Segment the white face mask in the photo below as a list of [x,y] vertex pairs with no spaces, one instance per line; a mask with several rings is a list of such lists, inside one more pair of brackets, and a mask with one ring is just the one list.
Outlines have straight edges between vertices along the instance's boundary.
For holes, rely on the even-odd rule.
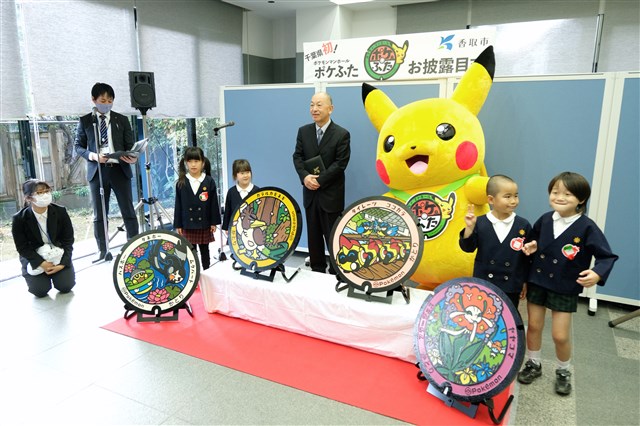
[[51,192],[47,192],[49,193],[41,194],[34,194],[32,197],[32,204],[38,207],[42,208],[47,207],[51,204],[52,200],[52,196]]

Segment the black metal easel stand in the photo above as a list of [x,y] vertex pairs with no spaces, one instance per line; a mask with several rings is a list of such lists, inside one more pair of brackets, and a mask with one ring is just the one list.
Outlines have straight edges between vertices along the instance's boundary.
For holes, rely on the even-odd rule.
[[352,285],[343,281],[338,276],[335,288],[336,292],[340,292],[348,288],[347,296],[368,301],[368,302],[373,301],[390,304],[392,303],[394,292],[400,292],[408,305],[410,302],[410,290],[402,284],[395,288],[386,292],[386,296],[379,296],[373,295],[371,291],[362,291],[357,289]]
[[170,315],[161,315],[159,311],[154,314],[148,315],[141,312],[137,311],[130,305],[124,305],[125,311],[124,318],[127,320],[137,314],[137,322],[155,322],[157,323],[167,321],[177,321],[179,316],[179,309],[185,309],[190,316],[193,317],[193,312],[191,307],[189,303],[185,302],[184,304],[174,309]]
[[[443,393],[433,385],[429,384],[426,391],[444,402],[448,406],[455,408],[471,418],[475,418],[480,404],[486,405],[488,409],[489,415],[493,423],[497,425],[501,423],[509,408],[515,396],[510,395],[505,405],[496,419],[494,412],[495,405],[492,397],[477,403],[464,403],[453,398],[449,394],[452,388],[446,383],[444,387],[445,392]],[[427,380],[421,370],[417,374],[417,378],[422,381]],[[420,368],[419,363],[416,363],[416,367]]]

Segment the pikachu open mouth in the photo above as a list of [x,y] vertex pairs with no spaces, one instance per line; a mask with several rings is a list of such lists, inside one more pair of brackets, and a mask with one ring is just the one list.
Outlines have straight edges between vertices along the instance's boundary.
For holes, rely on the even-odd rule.
[[429,160],[429,155],[416,155],[406,160],[406,163],[410,170],[413,174],[418,175],[422,174],[427,171]]

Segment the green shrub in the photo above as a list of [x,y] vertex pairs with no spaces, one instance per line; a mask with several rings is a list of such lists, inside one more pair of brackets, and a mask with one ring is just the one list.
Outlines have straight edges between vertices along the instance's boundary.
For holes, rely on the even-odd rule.
[[85,197],[89,195],[90,191],[88,186],[80,186],[82,187],[77,187],[74,192],[77,196],[81,197]]

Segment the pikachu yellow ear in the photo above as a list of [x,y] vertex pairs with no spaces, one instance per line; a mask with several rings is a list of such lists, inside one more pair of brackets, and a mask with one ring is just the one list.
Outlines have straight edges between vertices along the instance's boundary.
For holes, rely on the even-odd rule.
[[384,123],[393,112],[397,110],[396,106],[390,98],[380,90],[366,83],[363,83],[362,88],[362,98],[365,109],[370,120],[378,132],[379,132]]
[[477,116],[481,109],[492,85],[495,69],[495,59],[493,47],[489,46],[478,56],[476,60],[465,73],[455,90],[451,98],[453,100],[467,108],[470,112]]

